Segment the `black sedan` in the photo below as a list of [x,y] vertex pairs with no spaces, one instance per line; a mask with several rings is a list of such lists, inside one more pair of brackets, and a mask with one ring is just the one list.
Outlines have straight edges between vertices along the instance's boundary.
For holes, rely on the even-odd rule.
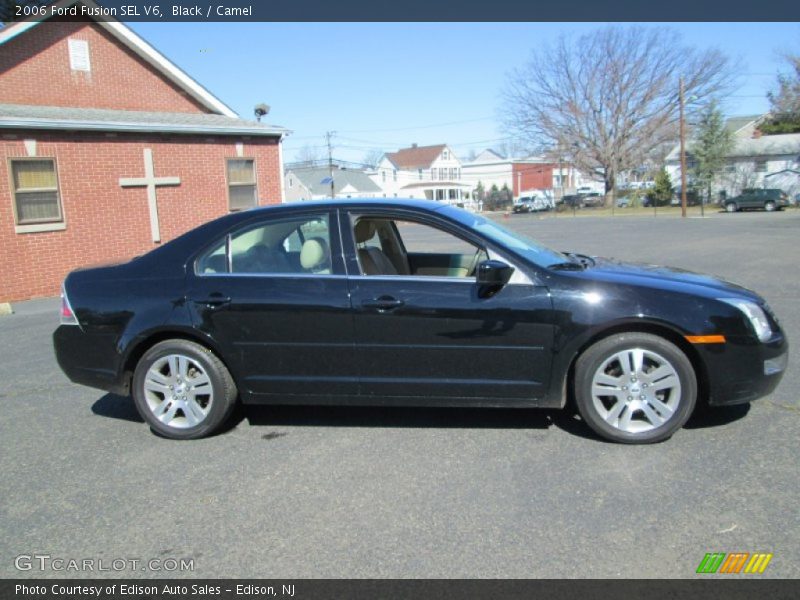
[[432,201],[332,201],[284,205],[235,213],[210,222],[128,263],[74,271],[64,281],[60,325],[53,335],[59,365],[72,381],[132,396],[141,415],[158,434],[173,438],[199,438],[220,429],[236,403],[520,407],[561,408],[572,397],[583,420],[602,437],[618,442],[645,443],[667,439],[685,423],[698,402],[720,405],[744,403],[768,394],[778,385],[787,363],[788,343],[772,311],[756,293],[708,276],[653,266],[635,265],[550,250],[483,217]]

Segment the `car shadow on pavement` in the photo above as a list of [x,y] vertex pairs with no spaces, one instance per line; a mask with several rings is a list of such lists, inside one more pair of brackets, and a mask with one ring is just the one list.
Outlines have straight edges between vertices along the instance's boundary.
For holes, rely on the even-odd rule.
[[279,425],[317,427],[436,428],[548,429],[552,424],[552,411],[524,409],[392,407],[330,406],[287,406],[283,405],[257,406],[250,405],[237,410],[234,419],[234,426],[245,419],[253,426],[272,426]]
[[[572,435],[600,442],[607,443],[590,429],[573,410],[481,408],[319,406],[245,405],[238,404],[230,420],[216,435],[225,435],[246,420],[250,426],[276,426],[394,428],[511,429],[547,429],[553,426]],[[750,404],[722,407],[699,406],[684,427],[689,430],[723,426],[743,418],[750,410]],[[140,423],[144,422],[138,413],[131,398],[110,393],[99,398],[90,409],[98,416]]]
[[713,427],[723,426],[738,420],[746,416],[750,409],[750,403],[727,406],[711,407],[705,405],[698,406],[690,418],[684,426],[687,429],[699,429]]
[[107,393],[96,401],[91,408],[92,412],[96,415],[104,417],[142,423],[145,421],[140,417],[131,398],[110,393]]

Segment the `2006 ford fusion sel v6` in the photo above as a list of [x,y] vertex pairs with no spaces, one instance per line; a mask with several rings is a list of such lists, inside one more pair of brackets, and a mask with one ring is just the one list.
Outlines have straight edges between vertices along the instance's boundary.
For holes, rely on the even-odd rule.
[[669,268],[629,264],[550,250],[483,217],[434,202],[411,201],[334,201],[276,206],[232,214],[210,222],[128,263],[75,271],[64,280],[60,325],[53,335],[58,362],[71,381],[133,396],[138,411],[157,433],[175,439],[200,438],[222,427],[236,403],[518,407],[564,407],[571,396],[585,422],[602,437],[622,443],[652,443],[668,438],[685,423],[697,404],[724,405],[748,402],[775,390],[787,365],[788,343],[773,313],[758,294],[719,279]]

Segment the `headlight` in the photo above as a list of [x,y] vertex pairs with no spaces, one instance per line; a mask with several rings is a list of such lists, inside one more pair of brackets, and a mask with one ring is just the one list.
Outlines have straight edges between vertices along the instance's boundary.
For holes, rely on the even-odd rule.
[[761,342],[765,342],[769,340],[772,334],[771,328],[764,312],[758,304],[747,300],[726,298],[720,298],[719,300],[737,308],[743,312],[748,318],[755,331],[758,338]]

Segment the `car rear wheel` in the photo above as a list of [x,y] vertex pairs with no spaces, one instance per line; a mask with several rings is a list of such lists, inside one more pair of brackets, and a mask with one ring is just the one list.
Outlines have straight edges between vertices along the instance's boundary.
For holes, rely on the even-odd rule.
[[172,439],[194,439],[206,436],[217,430],[228,418],[235,404],[237,393],[235,384],[228,370],[219,358],[208,349],[188,340],[174,339],[157,343],[143,355],[136,367],[132,385],[134,401],[140,414],[155,432]]
[[732,213],[737,212],[738,208],[736,204],[731,202],[732,203],[727,203],[725,206],[726,211],[730,213]]
[[696,403],[697,387],[696,377],[690,361],[678,347],[661,337],[644,333],[633,332],[614,335],[595,343],[578,358],[575,370],[575,397],[580,416],[599,435],[611,441],[634,444],[654,443],[667,439],[682,427],[691,414]]
[[769,212],[772,212],[776,210],[776,203],[773,201],[767,201],[764,206],[764,209]]

